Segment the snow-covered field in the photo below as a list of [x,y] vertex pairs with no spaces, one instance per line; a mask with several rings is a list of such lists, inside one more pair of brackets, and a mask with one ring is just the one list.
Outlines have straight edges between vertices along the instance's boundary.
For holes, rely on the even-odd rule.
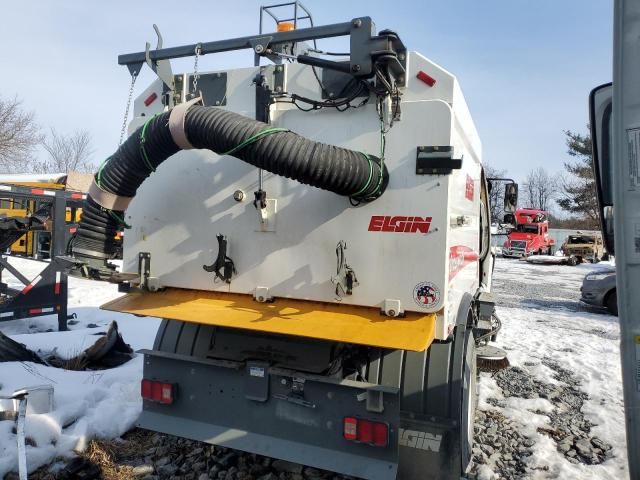
[[[618,348],[619,338],[617,318],[578,303],[580,284],[585,273],[596,266],[533,265],[515,260],[498,259],[494,279],[500,301],[498,313],[504,325],[497,344],[508,350],[511,364],[521,370],[513,370],[538,385],[555,385],[559,390],[571,376],[571,388],[586,393],[581,409],[585,419],[593,424],[590,434],[611,446],[604,462],[594,465],[571,461],[558,450],[555,440],[539,429],[554,426],[552,419],[559,405],[544,398],[521,398],[499,386],[499,377],[483,374],[480,385],[480,408],[485,411],[498,411],[525,437],[534,442],[526,459],[527,469],[526,478],[595,479],[627,478],[621,379]],[[20,387],[53,383],[55,391],[55,410],[50,414],[29,416],[26,428],[27,435],[36,442],[27,448],[29,468],[33,469],[83,446],[90,437],[118,437],[133,425],[140,411],[139,384],[142,372],[142,357],[138,357],[122,366],[108,371],[77,372],[18,362],[0,364],[0,394],[9,394]],[[58,353],[71,357],[94,342],[96,332],[104,332],[110,321],[117,320],[124,339],[135,349],[151,348],[159,320],[100,311],[97,306],[119,295],[116,286],[71,278],[70,283],[70,312],[77,312],[79,323],[70,326],[71,332],[45,331],[56,328],[56,317],[48,317],[0,323],[0,331],[33,349],[48,352],[57,347]],[[16,440],[12,422],[0,422],[0,478],[17,467]],[[496,478],[500,471],[499,457],[487,455],[486,461],[478,467],[479,478]],[[27,277],[34,277],[43,264],[21,259],[11,259]]]
[[[586,421],[592,424],[588,437],[595,437],[612,446],[605,461],[597,466],[579,462],[573,463],[557,448],[558,444],[547,434],[539,431],[558,429],[550,417],[567,407],[561,400],[554,403],[544,398],[521,398],[511,392],[506,397],[503,390],[517,390],[517,386],[500,388],[492,374],[482,374],[480,385],[480,409],[497,411],[513,421],[519,433],[534,441],[531,454],[526,461],[530,478],[587,479],[628,479],[619,348],[619,329],[617,318],[602,310],[579,303],[579,289],[584,276],[588,271],[609,266],[606,262],[597,265],[583,264],[575,267],[558,265],[536,265],[516,260],[498,259],[494,275],[494,289],[497,293],[498,304],[497,313],[504,324],[496,345],[508,350],[510,364],[522,370],[520,374],[529,382],[554,385],[560,387],[577,384],[576,390],[587,394],[581,409]],[[479,478],[495,478],[500,469],[495,464],[495,456],[479,469]]]
[[[92,437],[118,437],[131,428],[141,410],[142,403],[139,392],[142,373],[142,357],[138,356],[117,369],[88,372],[69,371],[30,363],[14,362],[0,363],[0,394],[9,395],[17,389],[29,386],[50,384],[54,386],[54,411],[50,414],[27,416],[26,435],[35,441],[36,447],[27,447],[28,466],[31,471],[61,455],[70,454],[75,448],[80,448]],[[98,310],[100,305],[120,295],[115,285],[71,278],[69,282],[69,313],[76,312],[79,322],[69,327],[71,331],[57,332],[57,316],[47,316],[0,323],[0,331],[33,350],[48,352],[55,348],[61,356],[72,357],[97,341],[96,332],[105,332],[110,321],[117,320],[123,337],[134,350],[152,347],[159,320],[151,318],[142,318]],[[17,445],[13,421],[0,422],[0,479],[8,472],[17,470]],[[15,258],[10,260],[27,278],[33,278],[44,267],[43,263]],[[20,285],[7,276],[4,280],[15,286]],[[87,328],[92,324],[98,327]]]

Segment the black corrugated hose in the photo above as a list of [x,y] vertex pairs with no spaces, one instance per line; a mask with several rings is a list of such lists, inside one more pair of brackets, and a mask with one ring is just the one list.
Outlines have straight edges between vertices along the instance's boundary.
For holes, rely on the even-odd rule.
[[[285,177],[348,197],[357,202],[369,202],[379,197],[386,189],[389,178],[384,161],[375,156],[310,140],[285,129],[273,128],[266,124],[223,109],[212,107],[193,106],[188,109],[185,119],[185,132],[189,141],[195,148],[208,149],[216,153],[232,155],[254,166]],[[94,179],[100,188],[118,196],[133,197],[141,184],[162,162],[180,149],[172,139],[168,124],[170,112],[165,112],[150,119],[124,142],[100,168]],[[84,203],[82,218],[72,247],[76,258],[101,262],[113,257],[118,249],[116,234],[124,225],[124,212],[105,209],[88,196]]]

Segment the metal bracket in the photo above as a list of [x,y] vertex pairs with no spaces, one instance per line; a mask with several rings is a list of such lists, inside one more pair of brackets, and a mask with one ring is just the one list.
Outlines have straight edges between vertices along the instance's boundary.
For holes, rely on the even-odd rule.
[[265,303],[273,301],[273,298],[270,296],[268,287],[261,287],[259,286],[255,288],[254,294],[254,298],[257,302],[261,303]]
[[[171,65],[169,60],[152,60],[150,56],[150,43],[146,41],[145,48],[145,62],[163,82],[167,87],[170,92],[169,98],[173,98],[173,94],[175,90],[174,77],[172,71]],[[152,24],[157,37],[157,42],[155,50],[160,50],[163,45],[163,38],[156,24]],[[130,68],[130,73],[133,73]]]
[[446,175],[451,174],[453,169],[462,169],[463,156],[458,159],[454,158],[454,148],[451,146],[418,146],[416,157],[416,175]]
[[277,394],[273,397],[282,400],[308,408],[316,409],[316,404],[308,400],[304,399],[304,390],[305,378],[299,377],[291,377],[291,395]]
[[401,301],[396,299],[385,299],[383,303],[383,308],[382,310],[385,315],[391,317],[397,317],[404,316],[404,311],[402,307]]
[[139,281],[140,287],[146,289],[148,286],[148,282],[150,274],[150,252],[139,252],[138,257],[138,269]]
[[339,300],[345,295],[352,295],[353,289],[359,285],[355,272],[351,266],[347,263],[345,251],[347,247],[345,240],[340,240],[336,247],[337,267],[335,276],[331,276],[331,282],[336,286],[335,291],[336,299]]
[[249,40],[249,44],[256,54],[260,55],[263,54],[271,42],[273,36],[264,36],[262,37],[256,37]]
[[367,411],[375,412],[380,413],[384,411],[383,392],[379,390],[367,390],[366,407]]

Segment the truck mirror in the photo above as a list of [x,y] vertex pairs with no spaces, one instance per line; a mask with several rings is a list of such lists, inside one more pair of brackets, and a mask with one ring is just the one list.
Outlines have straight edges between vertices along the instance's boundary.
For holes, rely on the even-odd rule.
[[514,213],[517,207],[518,197],[518,184],[514,183],[505,183],[504,204],[504,211],[507,213]]
[[602,235],[606,249],[610,254],[614,254],[613,210],[612,167],[611,159],[612,139],[612,99],[613,93],[612,82],[600,86],[592,90],[589,97],[590,128],[591,132],[593,168]]
[[503,221],[502,228],[508,232],[513,231],[516,227],[516,219],[514,214],[512,213],[505,213]]

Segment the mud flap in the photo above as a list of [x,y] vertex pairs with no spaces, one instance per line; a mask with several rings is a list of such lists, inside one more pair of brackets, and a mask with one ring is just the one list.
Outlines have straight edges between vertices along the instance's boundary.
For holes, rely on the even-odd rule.
[[[475,345],[471,329],[467,329],[465,325],[458,325],[453,341],[446,343],[437,343],[432,345],[428,357],[427,371],[449,372],[438,385],[433,385],[425,390],[426,406],[423,414],[405,411],[401,412],[399,436],[399,471],[398,478],[402,480],[425,479],[457,479],[463,476],[470,461],[473,438],[473,422],[476,404],[475,357]],[[442,409],[443,404],[448,408]]]

